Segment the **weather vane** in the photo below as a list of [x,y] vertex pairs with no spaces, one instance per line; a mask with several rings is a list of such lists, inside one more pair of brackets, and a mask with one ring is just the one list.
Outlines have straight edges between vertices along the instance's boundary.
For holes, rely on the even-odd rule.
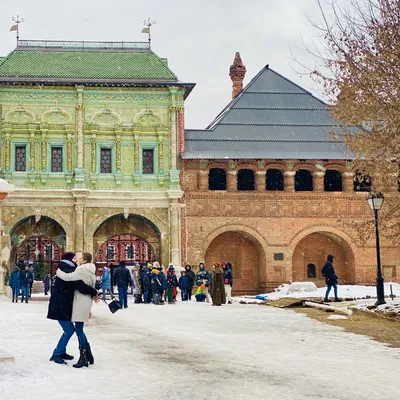
[[19,24],[25,21],[25,19],[21,17],[17,14],[17,16],[12,18],[12,21],[16,23],[10,28],[10,31],[16,31],[17,44],[18,44],[19,38]]
[[143,21],[143,23],[145,26],[145,28],[143,28],[142,33],[148,34],[148,40],[150,49],[151,47],[151,27],[156,24],[156,21],[151,19],[150,16],[148,19]]

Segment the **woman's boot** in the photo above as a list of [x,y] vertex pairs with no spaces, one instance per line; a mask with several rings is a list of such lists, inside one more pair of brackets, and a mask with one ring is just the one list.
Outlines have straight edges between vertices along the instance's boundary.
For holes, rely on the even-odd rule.
[[92,353],[91,348],[89,343],[87,343],[86,350],[87,354],[87,358],[88,362],[92,365],[94,364],[94,358]]
[[73,367],[78,368],[82,368],[83,366],[88,367],[88,363],[87,354],[86,348],[80,347],[79,346],[80,353],[80,357],[77,363],[73,365]]

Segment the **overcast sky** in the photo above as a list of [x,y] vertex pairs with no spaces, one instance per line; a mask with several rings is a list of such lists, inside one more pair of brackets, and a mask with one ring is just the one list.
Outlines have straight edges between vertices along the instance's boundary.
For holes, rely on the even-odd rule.
[[0,0],[0,55],[5,56],[16,46],[15,32],[9,32],[12,22],[11,18],[18,13],[27,20],[21,25],[21,39],[86,40],[121,41],[146,41],[146,35],[141,34],[144,19],[150,16],[157,22],[152,31],[152,48],[158,55],[168,58],[170,67],[181,81],[194,82],[196,86],[186,102],[186,128],[205,128],[231,99],[231,82],[229,76],[229,69],[236,51],[240,52],[247,69],[245,84],[267,63],[272,68],[320,97],[321,92],[308,76],[300,74],[301,68],[292,58],[292,52],[303,62],[312,67],[313,63],[303,50],[302,37],[308,44],[317,33],[306,18],[306,14],[314,18],[319,18],[315,0],[125,0]]

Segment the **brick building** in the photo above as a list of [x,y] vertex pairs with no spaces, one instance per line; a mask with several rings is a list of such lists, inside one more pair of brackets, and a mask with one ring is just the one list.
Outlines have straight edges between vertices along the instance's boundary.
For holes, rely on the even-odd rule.
[[[332,131],[340,133],[341,129],[330,117],[327,105],[302,88],[266,66],[242,89],[246,70],[238,52],[229,71],[233,86],[232,100],[205,130],[186,130],[184,147],[180,155],[185,208],[182,214],[182,260],[194,265],[204,260],[209,270],[215,260],[232,262],[235,292],[257,292],[276,286],[282,282],[310,280],[324,284],[320,271],[328,253],[335,255],[335,266],[340,282],[374,284],[376,275],[376,261],[374,240],[362,247],[356,234],[342,224],[353,219],[366,220],[373,218],[366,200],[366,193],[370,188],[370,178],[361,176],[354,169],[343,142],[334,140],[328,133]],[[387,243],[382,248],[383,272],[386,280],[395,280],[399,251]],[[386,197],[398,189],[394,186],[385,193]]]

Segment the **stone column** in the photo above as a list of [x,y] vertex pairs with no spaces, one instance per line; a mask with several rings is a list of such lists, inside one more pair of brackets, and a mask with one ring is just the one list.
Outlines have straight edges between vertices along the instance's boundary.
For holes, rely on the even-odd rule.
[[35,171],[35,130],[30,128],[30,132],[29,151],[29,171],[31,172]]
[[5,160],[5,171],[9,171],[11,168],[11,161],[10,163],[11,157],[11,153],[10,155],[11,149],[11,144],[10,146],[11,140],[10,135],[8,132],[5,137],[5,156],[4,154]]
[[318,192],[324,192],[324,180],[325,172],[323,171],[318,171],[313,173],[313,191]]
[[208,171],[206,170],[200,170],[198,173],[198,190],[203,192],[208,191],[209,186],[208,183]]
[[294,184],[295,180],[295,176],[296,172],[294,171],[285,171],[283,175],[284,175],[284,191],[289,192],[294,192],[295,190],[295,186]]
[[265,192],[266,190],[266,171],[257,171],[255,177],[256,191],[259,192]]
[[344,172],[342,175],[342,187],[344,192],[353,192],[354,190],[354,176],[353,172]]
[[76,252],[80,251],[84,251],[84,205],[79,203],[75,205],[75,250]]
[[159,133],[158,140],[158,172],[159,174],[163,174],[164,172],[164,160],[163,149],[164,145],[163,142],[163,137],[162,133]]
[[83,126],[83,105],[79,103],[76,107],[77,119],[77,168],[79,169],[83,169],[84,167],[84,162],[83,155],[84,147]]
[[6,270],[1,266],[0,267],[0,294],[4,294],[5,292],[5,285],[4,278]]
[[91,139],[91,173],[96,173],[97,169],[97,153],[96,144],[97,140],[96,138],[96,134],[92,134]]
[[171,169],[176,171],[177,167],[177,108],[176,106],[172,106],[171,108],[170,106],[170,126],[171,148]]
[[175,266],[181,266],[180,243],[180,203],[171,203],[170,206],[170,259],[171,263]]
[[237,171],[233,170],[229,170],[231,171],[227,171],[227,192],[236,192],[237,190]]

